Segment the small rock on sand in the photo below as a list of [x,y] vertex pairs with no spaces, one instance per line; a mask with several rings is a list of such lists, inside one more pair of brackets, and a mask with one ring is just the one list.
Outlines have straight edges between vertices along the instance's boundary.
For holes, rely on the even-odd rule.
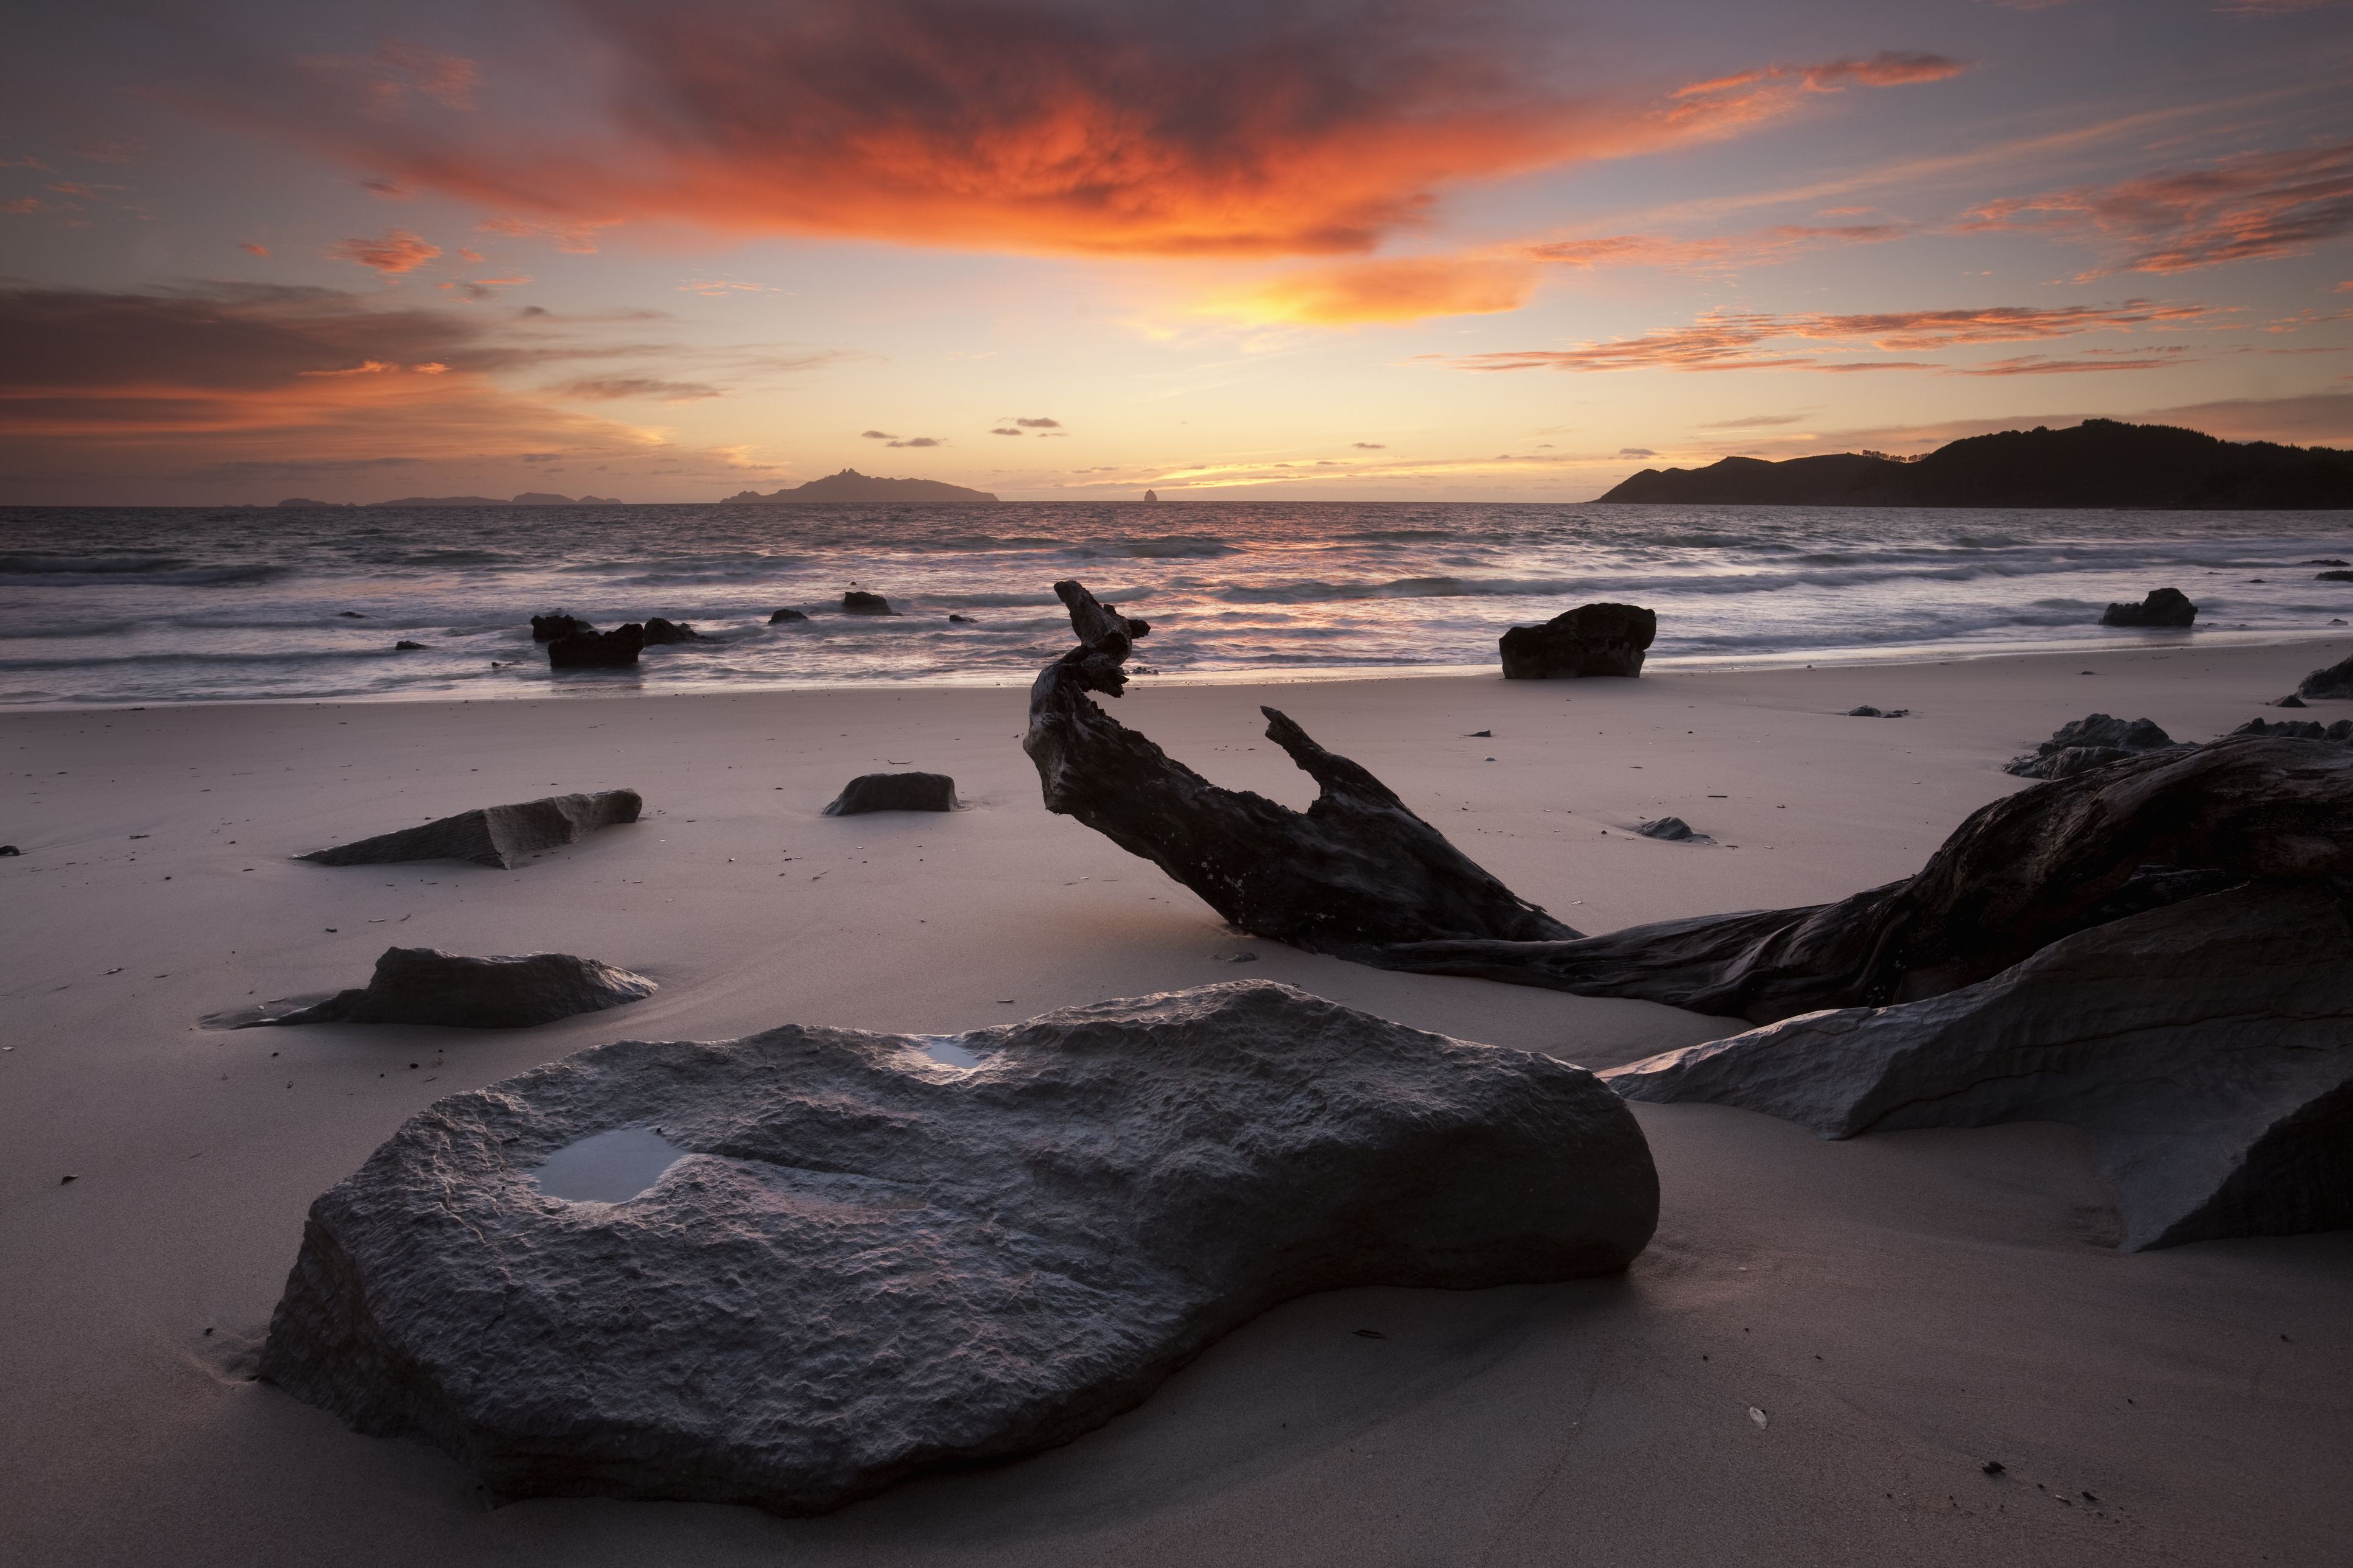
[[1713,842],[1707,837],[1697,833],[1682,818],[1671,816],[1640,824],[1636,829],[1637,834],[1658,840],[1674,842]]
[[240,1024],[239,1027],[322,1023],[406,1024],[480,1028],[527,1027],[640,1000],[657,989],[654,982],[635,973],[564,952],[481,957],[455,954],[430,948],[395,948],[380,955],[369,984],[296,1012]]
[[836,816],[890,811],[949,812],[958,807],[952,776],[921,772],[860,775],[844,787],[838,797],[824,808],[823,815]]
[[1910,709],[1901,709],[1883,710],[1869,705],[1862,705],[1845,711],[1843,716],[1900,718],[1910,716]]

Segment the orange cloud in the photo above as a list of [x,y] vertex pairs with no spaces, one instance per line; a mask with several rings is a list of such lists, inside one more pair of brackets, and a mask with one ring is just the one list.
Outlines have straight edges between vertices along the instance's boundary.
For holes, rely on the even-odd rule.
[[1817,226],[1783,225],[1736,236],[1684,238],[1630,235],[1565,239],[1532,245],[1527,253],[1536,258],[1583,269],[1626,266],[1651,267],[1672,271],[1715,271],[1776,263],[1807,252],[1835,245],[1882,243],[1907,237],[1914,230],[1902,224]]
[[1431,317],[1508,311],[1522,307],[1534,287],[1538,270],[1524,258],[1472,256],[1379,259],[1295,272],[1257,282],[1211,301],[1208,310],[1253,321],[1330,325],[1406,321]]
[[2091,278],[2128,270],[2168,274],[2237,260],[2306,254],[2324,242],[2353,233],[2353,140],[2282,152],[2250,153],[2189,169],[2165,170],[2104,188],[2085,187],[1989,204],[1971,214],[1963,230],[2029,232],[2105,243],[2116,259],[2082,276]]
[[1176,255],[1324,255],[1359,252],[1421,222],[1440,188],[1582,159],[1618,156],[1730,133],[1827,91],[1933,80],[1964,68],[1940,57],[1898,53],[1756,71],[1670,92],[1615,79],[1584,92],[1566,90],[1534,35],[1504,37],[1446,0],[1381,0],[1345,7],[1271,0],[1212,27],[1187,7],[1050,7],[1010,0],[818,0],[757,7],[708,1],[581,0],[616,72],[602,124],[564,132],[448,125],[447,114],[394,112],[438,79],[381,49],[366,65],[386,89],[375,95],[330,92],[317,73],[215,109],[323,146],[355,165],[510,214],[493,222],[575,236],[617,220],[684,219],[724,231],[819,234],[1010,250]]
[[442,255],[442,249],[407,230],[395,228],[375,238],[351,238],[331,247],[326,254],[332,258],[353,262],[389,276],[406,273]]
[[267,258],[271,254],[268,247],[253,242],[239,242],[238,249],[257,257]]
[[[1932,351],[1975,344],[2053,340],[2088,332],[2202,322],[2214,313],[2204,307],[2134,300],[2116,306],[2008,307],[1851,314],[1775,314],[1725,310],[1706,312],[1689,326],[1563,349],[1481,353],[1446,361],[1456,368],[1493,371],[1543,368],[1570,371],[1795,369],[1834,371],[1942,368],[1930,362],[1822,361],[1811,353],[1770,346],[1794,340],[1894,353]],[[2024,374],[2013,369],[1985,374]],[[2115,364],[2105,368],[2147,368]]]

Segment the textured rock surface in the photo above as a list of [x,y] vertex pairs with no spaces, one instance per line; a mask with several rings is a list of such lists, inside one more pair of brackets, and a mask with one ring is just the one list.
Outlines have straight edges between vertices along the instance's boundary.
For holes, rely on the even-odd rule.
[[2231,732],[2234,735],[2261,735],[2320,740],[2340,742],[2353,742],[2353,720],[2342,720],[2325,725],[2316,721],[2268,721],[2261,718],[2248,721]]
[[2117,626],[2184,627],[2193,625],[2198,607],[2176,588],[2153,589],[2140,604],[2111,603],[2101,616],[2099,625]]
[[2177,745],[2163,729],[2146,718],[2128,721],[2096,712],[2062,726],[2048,741],[2039,743],[2036,751],[2012,759],[2002,771],[2014,775],[2044,780],[2069,777],[2124,757]]
[[[940,1462],[1013,1455],[1065,1441],[1140,1401],[1174,1369],[1230,1329],[1289,1297],[1352,1285],[1474,1288],[1616,1272],[1641,1251],[1656,1220],[1656,1173],[1631,1113],[1590,1074],[1545,1057],[1445,1040],[1263,982],[1090,1006],[942,1040],[790,1026],[721,1044],[627,1042],[591,1049],[427,1108],[314,1205],[262,1357],[263,1375],[370,1434],[422,1437],[471,1464],[494,1494],[610,1494],[744,1502],[790,1513],[827,1510]],[[533,1175],[595,1136],[625,1132],[646,1188],[622,1203],[568,1202],[542,1192]]]
[[474,810],[343,846],[311,852],[297,858],[332,866],[454,859],[501,868],[512,868],[523,856],[574,842],[598,828],[637,821],[643,806],[638,792],[623,789],[592,794],[572,794]]
[[823,811],[823,816],[835,816],[889,811],[949,812],[956,809],[958,803],[952,776],[923,772],[865,774],[852,780]]
[[842,597],[841,608],[844,613],[854,615],[892,616],[900,614],[883,595],[859,590],[846,591]]
[[1704,1100],[1767,1111],[1840,1139],[1875,1131],[2049,1120],[2092,1131],[2135,1249],[2229,1236],[2286,1234],[2353,1226],[2353,935],[2345,904],[2320,887],[2254,883],[2137,915],[2063,940],[1983,983],[1918,1003],[1808,1014],[1726,1039],[1667,1053],[1603,1074],[1620,1092],[1645,1101]]
[[546,644],[551,668],[611,668],[635,665],[645,644],[644,628],[639,623],[625,623],[610,632],[582,631],[551,640]]
[[641,1000],[657,989],[653,982],[635,973],[567,953],[543,953],[506,956],[463,956],[428,948],[393,948],[379,956],[370,983],[300,1011],[255,1021],[256,1026],[339,1022],[355,1024],[415,1024],[481,1028],[525,1027]]
[[1317,798],[1303,814],[1254,794],[1217,787],[1114,719],[1087,694],[1122,695],[1126,684],[1125,661],[1148,626],[1095,599],[1081,584],[1066,579],[1054,585],[1070,612],[1079,646],[1043,669],[1032,688],[1023,749],[1036,764],[1047,809],[1072,816],[1190,888],[1238,929],[1314,951],[1356,956],[1381,944],[1447,938],[1565,939],[1578,933],[1519,897],[1461,853],[1364,767],[1317,744],[1288,716],[1266,707],[1267,734],[1320,786]]
[[1499,640],[1503,674],[1514,679],[1640,676],[1646,652],[1656,635],[1656,614],[1647,608],[1614,603],[1595,603],[1577,607],[1540,625],[1512,627]]
[[1709,843],[1714,841],[1706,836],[1696,833],[1683,818],[1671,816],[1639,824],[1635,832],[1645,837],[1664,841]]
[[534,641],[543,643],[584,633],[594,633],[596,629],[589,622],[563,612],[558,612],[544,616],[534,616],[530,619]]
[[2313,671],[2298,685],[2297,695],[2308,699],[2353,699],[2353,655],[2337,664]]

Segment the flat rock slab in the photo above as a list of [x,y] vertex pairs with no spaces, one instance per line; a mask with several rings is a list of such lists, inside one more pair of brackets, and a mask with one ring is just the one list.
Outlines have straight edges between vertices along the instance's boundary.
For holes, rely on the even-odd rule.
[[922,772],[865,774],[852,780],[821,814],[835,816],[892,811],[950,812],[959,806],[952,776]]
[[242,1026],[339,1022],[355,1024],[409,1024],[484,1028],[526,1027],[642,1000],[658,987],[644,976],[564,952],[503,956],[465,956],[428,948],[392,948],[380,955],[368,986],[343,991],[315,1005],[277,1016],[254,1019]]
[[2062,940],[1987,981],[1920,1002],[1810,1013],[1725,1039],[1664,1053],[1601,1075],[1630,1100],[1729,1103],[1798,1121],[1833,1140],[1871,1131],[2046,1120],[2089,1130],[2125,1222],[2125,1247],[2134,1250],[2224,1237],[2292,1233],[2353,1226],[2353,931],[2345,904],[2319,886],[2255,882],[2132,916]]
[[790,1026],[721,1044],[623,1042],[586,1050],[427,1108],[314,1205],[262,1357],[263,1376],[372,1435],[420,1437],[470,1464],[496,1495],[610,1495],[749,1503],[788,1514],[828,1510],[939,1463],[1016,1455],[1064,1442],[1130,1407],[1209,1342],[1283,1300],[1352,1286],[1472,1288],[1615,1273],[1642,1251],[1656,1223],[1657,1182],[1648,1148],[1629,1110],[1589,1073],[1546,1057],[1447,1040],[1262,981],[1090,1005],[946,1038]]
[[575,842],[599,828],[638,821],[642,809],[641,796],[634,790],[622,789],[591,794],[572,794],[469,811],[413,827],[301,855],[300,859],[332,866],[455,859],[499,868],[512,868],[525,856]]

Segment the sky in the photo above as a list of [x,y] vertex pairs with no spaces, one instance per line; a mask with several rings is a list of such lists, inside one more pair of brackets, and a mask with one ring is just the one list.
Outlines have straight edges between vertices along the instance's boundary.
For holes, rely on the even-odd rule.
[[840,470],[947,479],[1015,500],[1587,500],[1639,468],[1862,449],[1909,455],[1968,434],[2105,416],[2182,424],[2232,438],[2353,447],[2353,8],[2341,0],[1655,0],[1643,5],[1405,0],[214,0],[44,7],[16,16],[0,66],[0,504],[210,504],[532,492],[707,502]]

